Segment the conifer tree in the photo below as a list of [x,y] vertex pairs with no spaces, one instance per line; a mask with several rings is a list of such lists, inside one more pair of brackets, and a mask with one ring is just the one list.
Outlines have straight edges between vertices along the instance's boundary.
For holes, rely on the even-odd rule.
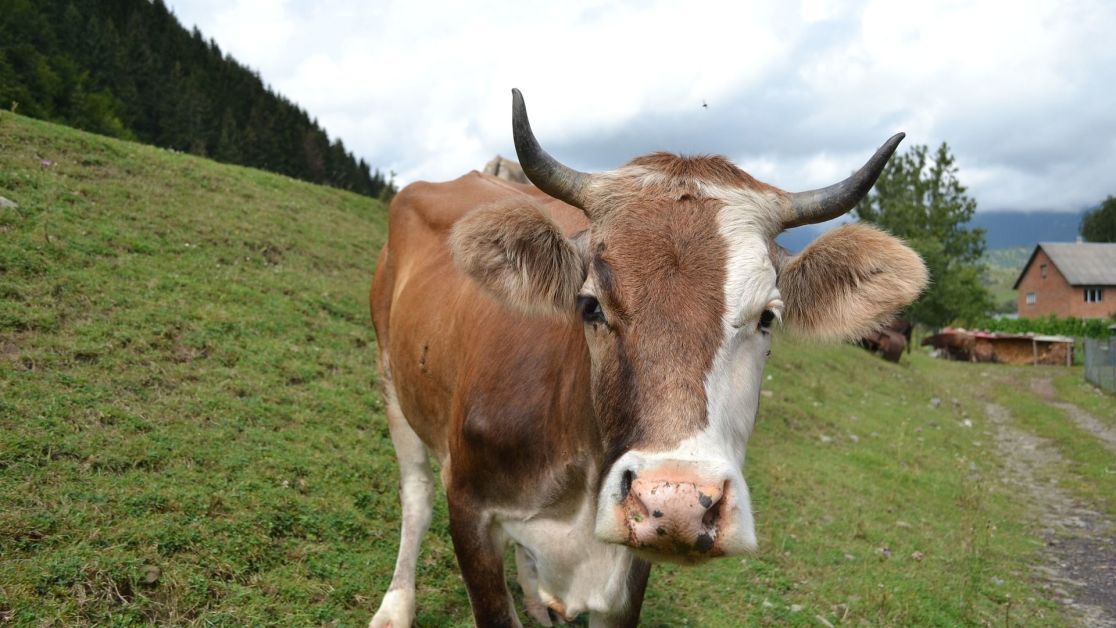
[[992,306],[990,296],[981,281],[983,269],[981,262],[985,244],[983,229],[966,226],[976,211],[976,201],[967,195],[957,176],[958,168],[947,144],[943,142],[932,157],[926,145],[916,145],[891,159],[880,176],[873,190],[854,210],[859,220],[873,223],[902,238],[924,258],[931,273],[931,284],[919,300],[910,306],[908,315],[913,321],[935,327],[958,321],[973,320],[983,317]]
[[219,46],[197,29],[185,30],[162,0],[3,0],[0,10],[0,106],[10,110],[17,102],[19,113],[68,124],[99,133],[143,141],[267,169],[377,197],[388,183],[345,149],[340,140],[332,140],[301,108],[266,87],[257,74],[223,54]]
[[1108,196],[1099,206],[1086,212],[1082,217],[1080,233],[1085,241],[1092,242],[1116,242],[1116,197]]

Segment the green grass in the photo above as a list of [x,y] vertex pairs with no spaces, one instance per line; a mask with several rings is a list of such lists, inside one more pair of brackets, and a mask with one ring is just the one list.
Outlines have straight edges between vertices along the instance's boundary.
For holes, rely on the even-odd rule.
[[[272,175],[90,135],[4,113],[0,115],[0,194],[21,204],[0,212],[0,619],[38,625],[170,623],[281,625],[365,624],[390,580],[397,544],[397,472],[375,384],[374,338],[366,311],[366,292],[385,229],[383,208],[373,200]],[[818,625],[817,615],[835,624],[938,625],[1064,622],[1026,569],[1040,548],[1022,505],[996,478],[1002,467],[983,416],[983,398],[996,398],[1029,415],[1026,385],[994,374],[997,367],[939,362],[917,353],[895,366],[850,346],[812,346],[781,338],[776,343],[746,472],[754,497],[761,551],[746,558],[715,561],[699,568],[657,567],[653,574],[642,622],[647,626]],[[441,498],[419,563],[418,626],[469,625],[468,599],[458,576]],[[1091,459],[1061,471],[1065,484],[1100,502],[1109,484],[1086,490],[1096,471]],[[1037,414],[1019,419],[1045,434],[1056,430],[1057,416]]]
[[[314,623],[338,617],[352,623],[370,609],[393,564],[396,471],[374,384],[374,337],[367,320],[366,289],[385,230],[383,206],[370,199],[261,172],[229,166],[3,114],[0,118],[0,194],[21,205],[0,215],[0,471],[0,611],[21,623],[255,622]],[[448,574],[455,566],[447,542],[434,541],[423,569]],[[445,612],[463,613],[465,600],[452,590]],[[149,565],[160,569],[156,583],[143,582]]]
[[1073,400],[1074,403],[1106,425],[1116,428],[1116,395],[1108,393],[1084,379],[1080,371],[1075,369],[1072,373],[1060,373],[1052,379],[1056,390],[1060,398]]

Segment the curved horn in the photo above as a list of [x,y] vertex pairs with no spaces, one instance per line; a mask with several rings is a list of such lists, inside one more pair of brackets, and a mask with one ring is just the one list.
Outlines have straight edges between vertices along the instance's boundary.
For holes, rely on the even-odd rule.
[[868,192],[874,184],[898,145],[905,138],[905,133],[900,132],[888,139],[875,153],[863,167],[841,182],[819,189],[788,194],[790,206],[782,224],[784,229],[827,221],[844,214],[853,208]]
[[517,156],[525,174],[531,182],[548,195],[585,210],[589,185],[590,175],[564,166],[542,149],[532,132],[522,94],[519,90],[513,88],[513,135]]

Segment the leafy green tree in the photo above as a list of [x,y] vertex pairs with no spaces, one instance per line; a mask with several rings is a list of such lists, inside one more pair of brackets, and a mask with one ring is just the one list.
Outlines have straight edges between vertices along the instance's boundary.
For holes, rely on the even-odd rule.
[[930,271],[931,284],[919,300],[910,306],[906,316],[915,322],[936,327],[959,321],[975,320],[983,316],[993,307],[991,297],[981,282],[983,267],[980,261],[985,247],[984,230],[965,226],[976,211],[976,201],[967,195],[957,176],[958,169],[947,145],[944,141],[932,156],[925,145],[916,145],[891,159],[870,194],[853,210],[860,221],[874,223],[904,240],[923,257]]
[[1099,206],[1085,213],[1082,218],[1080,229],[1080,233],[1083,239],[1089,242],[1116,242],[1116,197],[1108,196]]

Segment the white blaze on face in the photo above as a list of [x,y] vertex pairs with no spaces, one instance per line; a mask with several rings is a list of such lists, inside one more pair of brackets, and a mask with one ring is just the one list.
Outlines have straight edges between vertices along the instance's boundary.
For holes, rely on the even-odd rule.
[[736,191],[734,200],[721,210],[719,218],[720,230],[729,248],[724,294],[726,307],[722,323],[722,342],[705,382],[707,401],[708,431],[714,439],[732,446],[731,459],[743,465],[747,442],[754,424],[762,378],[762,371],[771,346],[771,334],[760,328],[760,320],[764,310],[769,310],[781,320],[783,306],[776,282],[776,272],[769,250],[768,226],[756,218],[771,215],[769,207],[776,202],[774,196],[750,191]]
[[749,193],[750,208],[733,203],[720,210],[720,230],[729,247],[722,342],[705,382],[708,424],[704,433],[694,438],[693,447],[711,457],[723,457],[733,470],[733,486],[737,489],[735,529],[722,530],[722,534],[735,539],[743,546],[754,549],[756,542],[749,492],[741,471],[745,461],[747,443],[755,423],[763,371],[771,346],[771,333],[760,328],[760,318],[766,309],[781,319],[783,306],[776,284],[776,271],[770,256],[766,228],[756,220],[756,216],[767,216],[765,204],[775,202],[773,197],[764,197],[757,193]]

